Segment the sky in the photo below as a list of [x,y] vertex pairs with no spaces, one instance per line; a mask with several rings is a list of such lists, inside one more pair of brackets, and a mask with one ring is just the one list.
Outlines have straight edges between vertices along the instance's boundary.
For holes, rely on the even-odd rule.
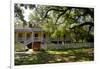
[[28,7],[27,9],[23,8],[22,8],[24,12],[23,16],[24,14],[24,19],[28,22],[29,21],[29,17],[30,13],[34,12],[32,11],[34,10],[30,10]]

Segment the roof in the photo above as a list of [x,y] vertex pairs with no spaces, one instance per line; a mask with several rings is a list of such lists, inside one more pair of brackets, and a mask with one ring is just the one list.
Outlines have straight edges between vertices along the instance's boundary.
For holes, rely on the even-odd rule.
[[22,28],[18,29],[19,28],[15,29],[15,32],[39,32],[44,31],[40,28]]

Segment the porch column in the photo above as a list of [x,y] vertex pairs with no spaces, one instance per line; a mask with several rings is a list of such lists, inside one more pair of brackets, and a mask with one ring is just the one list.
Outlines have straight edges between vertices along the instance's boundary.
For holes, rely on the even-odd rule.
[[18,41],[18,32],[16,32],[15,35],[15,40]]
[[32,35],[32,43],[34,40],[34,34],[33,31],[31,37]]
[[26,41],[26,36],[27,38],[26,34],[28,33],[24,32],[24,41]]
[[[24,44],[26,44],[26,36],[27,32],[23,32],[23,36]],[[24,50],[26,50],[26,46],[25,48],[26,45],[24,45]]]

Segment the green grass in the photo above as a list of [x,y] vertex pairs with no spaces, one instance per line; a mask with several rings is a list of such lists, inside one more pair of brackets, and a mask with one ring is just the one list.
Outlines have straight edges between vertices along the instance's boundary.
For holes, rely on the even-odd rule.
[[83,48],[79,49],[72,49],[64,50],[60,51],[62,50],[58,51],[39,51],[37,52],[36,50],[36,54],[33,54],[25,56],[21,56],[18,58],[15,57],[15,65],[22,65],[35,64],[39,64],[54,63],[69,62],[76,62],[89,61],[93,61],[94,59],[94,54],[93,56],[94,52],[93,54],[93,48]]
[[66,51],[46,51],[50,54],[68,54],[68,52]]
[[15,50],[16,52],[20,52],[25,51],[24,44],[19,42],[16,42],[15,45]]

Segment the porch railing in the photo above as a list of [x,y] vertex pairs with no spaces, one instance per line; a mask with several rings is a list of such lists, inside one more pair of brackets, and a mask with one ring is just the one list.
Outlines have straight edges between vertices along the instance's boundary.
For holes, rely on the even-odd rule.
[[47,49],[45,48],[52,49],[63,49],[76,48],[89,48],[94,47],[94,43],[70,43],[62,44],[58,44],[48,43],[50,44],[46,44],[44,48]]
[[25,40],[24,43],[25,44],[27,45],[28,44],[32,42],[34,40],[31,38],[29,38]]
[[15,40],[20,42],[21,41],[25,41],[25,38],[24,37],[20,37]]

